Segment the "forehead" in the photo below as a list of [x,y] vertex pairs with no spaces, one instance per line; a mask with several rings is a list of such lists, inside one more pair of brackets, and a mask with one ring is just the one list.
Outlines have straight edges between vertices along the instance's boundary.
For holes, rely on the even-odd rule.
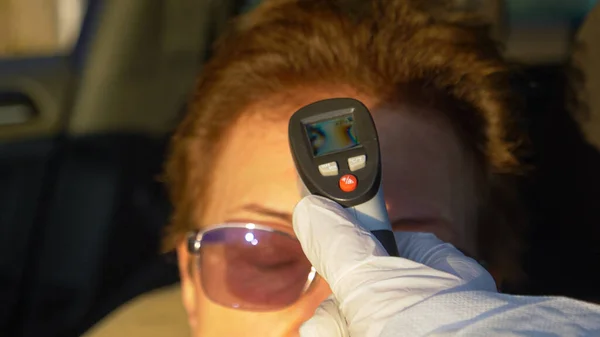
[[283,119],[278,121],[266,119],[260,116],[246,114],[230,127],[223,139],[223,143],[212,164],[211,182],[205,195],[206,201],[205,213],[202,217],[201,223],[208,225],[234,220],[261,221],[244,209],[244,205],[254,205],[280,212],[289,212],[300,197],[295,188],[296,173],[291,154],[288,148],[287,133],[287,125]]
[[[312,102],[337,96],[320,94],[306,96],[284,105],[267,104],[254,106],[246,110],[235,123],[231,125],[223,136],[219,152],[214,160],[210,186],[206,195],[206,212],[202,216],[201,224],[219,223],[233,219],[261,220],[244,209],[243,205],[256,205],[283,213],[290,213],[300,198],[297,186],[297,175],[288,143],[288,121],[290,116],[301,107]],[[379,134],[384,172],[406,170],[404,163],[410,162],[417,166],[426,167],[432,166],[439,167],[446,165],[449,158],[459,156],[460,152],[450,127],[434,118],[429,117],[434,114],[412,108],[399,106],[393,107],[376,106],[375,101],[365,97],[358,97],[372,112]],[[397,179],[385,179],[389,182],[406,185],[403,180],[418,179],[436,182],[426,177],[406,173]],[[393,196],[394,191],[385,194]]]

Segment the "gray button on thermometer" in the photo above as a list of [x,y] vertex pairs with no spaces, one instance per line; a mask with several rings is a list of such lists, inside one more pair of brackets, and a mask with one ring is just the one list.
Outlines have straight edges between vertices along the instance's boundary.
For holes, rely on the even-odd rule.
[[358,156],[352,157],[348,159],[348,165],[351,171],[355,171],[364,168],[366,165],[366,155],[363,154]]
[[336,98],[316,102],[302,108],[292,115],[289,125],[289,139],[291,151],[300,180],[300,186],[304,193],[314,194],[328,198],[340,204],[355,216],[363,227],[372,232],[391,256],[398,256],[398,251],[386,209],[381,186],[381,160],[377,133],[371,114],[361,102],[350,98]]
[[327,163],[319,165],[319,169],[320,173],[324,176],[337,176],[339,171],[338,172],[338,167],[336,162],[329,162],[331,163]]

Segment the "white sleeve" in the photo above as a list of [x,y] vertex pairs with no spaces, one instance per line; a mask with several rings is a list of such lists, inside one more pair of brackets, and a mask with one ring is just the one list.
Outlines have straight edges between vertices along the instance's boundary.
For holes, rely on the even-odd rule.
[[567,336],[571,337],[582,336],[600,336],[600,306],[561,297],[525,297],[478,291],[464,291],[436,295],[402,311],[389,321],[384,328],[381,337],[404,336]]

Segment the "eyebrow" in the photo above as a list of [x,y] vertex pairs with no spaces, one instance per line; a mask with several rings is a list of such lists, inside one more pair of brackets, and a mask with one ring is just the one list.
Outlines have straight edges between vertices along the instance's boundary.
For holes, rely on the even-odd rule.
[[256,204],[247,204],[242,207],[242,209],[256,213],[261,215],[270,217],[275,218],[292,224],[292,214],[287,212],[282,212],[278,211]]

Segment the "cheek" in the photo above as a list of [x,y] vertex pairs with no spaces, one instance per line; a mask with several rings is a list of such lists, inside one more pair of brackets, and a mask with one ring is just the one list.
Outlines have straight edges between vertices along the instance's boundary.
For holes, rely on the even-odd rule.
[[210,301],[202,290],[198,278],[196,282],[199,290],[198,297],[197,328],[194,335],[203,337],[224,336],[271,337],[278,337],[299,336],[298,331],[301,324],[310,318],[320,303],[328,297],[331,293],[327,284],[322,279],[318,278],[308,292],[293,305],[282,310],[269,312],[255,312],[238,310],[221,306]]

